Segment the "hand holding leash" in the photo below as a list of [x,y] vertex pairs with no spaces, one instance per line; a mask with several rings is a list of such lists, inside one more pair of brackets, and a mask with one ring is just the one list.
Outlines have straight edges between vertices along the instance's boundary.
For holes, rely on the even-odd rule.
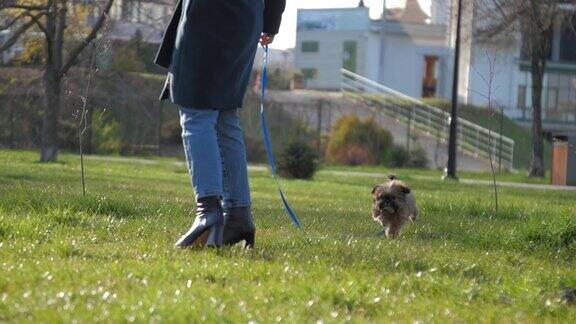
[[267,46],[273,42],[275,35],[268,34],[266,33],[262,33],[260,37],[260,43],[263,47],[266,46]]

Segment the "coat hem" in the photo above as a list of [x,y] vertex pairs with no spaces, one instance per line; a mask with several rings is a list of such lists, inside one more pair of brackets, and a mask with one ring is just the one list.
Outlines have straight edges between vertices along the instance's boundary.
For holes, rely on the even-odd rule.
[[184,101],[176,100],[172,98],[170,98],[170,102],[179,107],[187,107],[202,110],[208,110],[221,111],[228,110],[241,109],[243,106],[243,104],[235,105],[228,105],[214,104],[214,105],[203,103],[199,103]]

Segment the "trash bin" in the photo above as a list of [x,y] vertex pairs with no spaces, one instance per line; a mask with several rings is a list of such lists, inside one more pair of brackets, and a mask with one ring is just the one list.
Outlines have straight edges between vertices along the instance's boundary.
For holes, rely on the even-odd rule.
[[554,136],[552,156],[552,162],[551,183],[554,185],[561,185],[576,186],[576,135],[571,136]]

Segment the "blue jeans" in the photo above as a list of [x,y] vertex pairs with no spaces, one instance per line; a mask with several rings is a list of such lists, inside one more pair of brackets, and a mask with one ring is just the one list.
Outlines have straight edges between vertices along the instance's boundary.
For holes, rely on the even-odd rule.
[[180,122],[183,130],[182,134],[184,149],[192,183],[197,199],[212,196],[222,197],[223,208],[251,206],[248,178],[246,151],[238,110],[213,110],[197,109],[180,107]]

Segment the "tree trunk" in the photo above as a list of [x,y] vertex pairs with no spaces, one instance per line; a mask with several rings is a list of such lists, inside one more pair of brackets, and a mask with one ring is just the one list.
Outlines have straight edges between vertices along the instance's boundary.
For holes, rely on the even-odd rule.
[[64,34],[66,26],[66,5],[65,1],[52,0],[48,2],[49,6],[49,11],[46,17],[46,31],[51,37],[46,39],[46,47],[45,45],[46,57],[43,79],[44,91],[44,112],[42,130],[42,137],[40,157],[40,162],[52,162],[57,161],[59,145],[58,140],[58,128],[61,94],[61,76]]
[[533,108],[532,137],[532,159],[529,174],[532,177],[545,177],[544,161],[542,117],[542,103],[543,81],[545,71],[547,56],[545,36],[541,35],[537,36],[535,34],[532,38],[531,68],[532,86],[532,104]]
[[52,162],[57,161],[58,149],[58,119],[60,107],[60,98],[61,88],[60,81],[58,77],[58,71],[56,71],[52,68],[48,67],[45,72],[43,80],[44,86],[44,111],[42,133],[41,153],[40,162]]

